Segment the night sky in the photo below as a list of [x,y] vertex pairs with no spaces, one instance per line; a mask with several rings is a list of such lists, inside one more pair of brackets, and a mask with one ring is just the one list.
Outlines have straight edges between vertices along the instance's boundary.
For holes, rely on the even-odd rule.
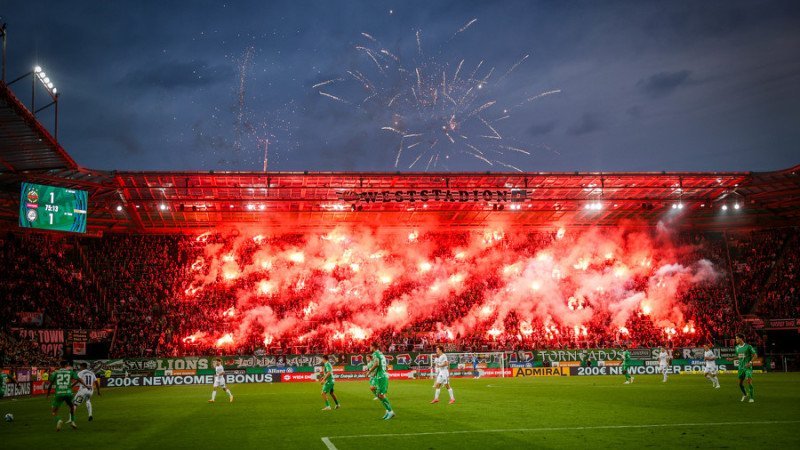
[[[421,170],[478,171],[576,171],[774,170],[800,164],[800,1],[579,2],[575,1],[364,1],[156,2],[76,2],[40,1],[0,1],[0,14],[8,26],[9,80],[41,64],[61,94],[59,140],[80,164],[90,168],[132,170],[262,170],[264,140],[269,139],[269,169],[285,171]],[[437,91],[440,77],[450,89],[466,89],[482,79],[481,89],[454,100],[460,114],[451,120],[436,108],[447,102]],[[30,83],[11,86],[23,101],[29,101]],[[52,128],[52,112],[43,112],[41,121]],[[452,123],[452,134],[444,137],[440,124]],[[414,67],[422,67],[422,81],[415,83]]]

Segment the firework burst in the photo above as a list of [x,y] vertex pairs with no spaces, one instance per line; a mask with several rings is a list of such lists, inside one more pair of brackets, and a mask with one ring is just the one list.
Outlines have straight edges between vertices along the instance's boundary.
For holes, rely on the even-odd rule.
[[522,171],[505,160],[511,153],[531,156],[531,151],[522,144],[504,135],[498,128],[497,122],[510,118],[514,111],[543,97],[559,93],[559,89],[527,94],[521,102],[511,106],[502,106],[494,95],[494,89],[530,57],[526,53],[499,76],[483,59],[473,64],[462,58],[448,58],[451,42],[474,28],[478,19],[471,19],[454,32],[445,45],[431,54],[426,53],[422,30],[414,32],[415,44],[411,57],[404,58],[401,50],[390,50],[371,34],[362,33],[359,44],[353,47],[364,67],[345,69],[339,77],[321,81],[311,86],[318,94],[332,101],[362,110],[381,122],[380,129],[397,137],[397,144],[394,150],[394,166],[398,167],[433,169],[446,166],[448,159],[461,156],[477,160],[486,165]]

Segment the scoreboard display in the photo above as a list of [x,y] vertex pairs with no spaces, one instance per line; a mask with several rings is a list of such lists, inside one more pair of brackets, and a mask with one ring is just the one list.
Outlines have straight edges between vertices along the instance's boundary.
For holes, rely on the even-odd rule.
[[22,182],[21,192],[19,224],[21,227],[82,233],[86,233],[88,195],[87,191],[70,189]]

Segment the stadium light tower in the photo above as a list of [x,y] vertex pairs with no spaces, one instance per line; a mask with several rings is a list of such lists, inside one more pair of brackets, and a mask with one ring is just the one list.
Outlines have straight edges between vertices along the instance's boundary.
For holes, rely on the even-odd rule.
[[[34,116],[38,113],[51,106],[54,106],[55,113],[54,118],[54,137],[58,141],[58,106],[59,94],[53,82],[38,64],[32,70],[18,77],[7,84],[9,86],[29,76],[32,76],[31,95],[31,103],[30,110]],[[36,106],[36,86],[37,82],[41,83],[51,100],[49,103],[37,109]],[[0,26],[0,37],[2,37],[2,81],[5,82],[6,68],[6,36],[7,38],[6,23]]]

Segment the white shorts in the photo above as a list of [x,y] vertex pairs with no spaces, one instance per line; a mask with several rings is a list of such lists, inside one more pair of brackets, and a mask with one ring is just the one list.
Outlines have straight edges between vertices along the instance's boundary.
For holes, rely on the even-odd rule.
[[213,387],[217,387],[226,388],[225,377],[223,376],[215,376],[214,378],[214,382]]
[[718,369],[716,366],[712,367],[706,366],[704,369],[704,374],[717,375],[718,371]]
[[75,396],[74,401],[75,404],[79,405],[90,399],[93,394],[93,391],[82,388],[81,389],[80,388]]
[[660,364],[660,370],[663,374],[663,372],[667,371],[667,369],[668,365],[664,364]]
[[449,372],[439,372],[437,376],[436,383],[440,385],[450,384],[449,383]]

